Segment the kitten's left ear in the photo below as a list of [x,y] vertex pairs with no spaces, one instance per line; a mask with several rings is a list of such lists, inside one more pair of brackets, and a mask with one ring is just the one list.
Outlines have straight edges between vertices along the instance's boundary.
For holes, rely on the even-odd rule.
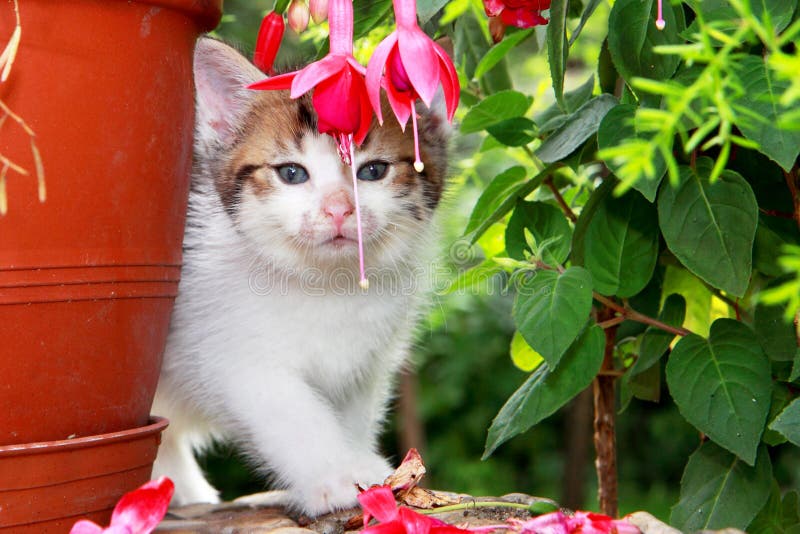
[[209,38],[202,38],[197,41],[194,56],[194,72],[196,91],[196,116],[197,134],[201,141],[208,143],[221,142],[226,145],[230,144],[235,137],[240,120],[248,109],[253,97],[253,91],[246,89],[247,85],[264,78],[264,74],[260,71],[235,49],[219,41]]

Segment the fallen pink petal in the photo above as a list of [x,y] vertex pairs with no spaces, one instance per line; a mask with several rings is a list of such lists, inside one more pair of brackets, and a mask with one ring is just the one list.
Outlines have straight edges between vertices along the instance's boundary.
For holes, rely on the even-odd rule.
[[148,534],[153,531],[165,515],[174,492],[174,484],[168,477],[161,477],[149,482],[139,488],[124,495],[117,503],[113,511],[109,526],[104,528],[89,520],[81,520],[75,523],[70,531],[70,534],[93,534],[97,533],[112,534]]

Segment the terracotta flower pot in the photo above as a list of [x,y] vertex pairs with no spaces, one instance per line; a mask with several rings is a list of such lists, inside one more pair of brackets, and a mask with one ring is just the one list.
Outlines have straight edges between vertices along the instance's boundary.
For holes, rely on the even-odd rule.
[[[0,85],[0,99],[32,128],[46,178],[46,201],[40,202],[30,137],[10,117],[0,125],[0,153],[31,172],[27,177],[9,170],[6,176],[7,213],[0,216],[0,446],[79,438],[136,429],[147,425],[180,271],[181,247],[192,150],[193,112],[192,52],[197,35],[214,27],[220,18],[222,0],[19,0],[22,38],[9,79]],[[0,49],[15,29],[13,4],[5,2],[0,7]],[[149,466],[118,487],[116,497],[149,479]],[[1,505],[8,480],[14,480],[14,465],[3,459],[0,498]]]
[[[29,137],[9,119],[0,127],[0,152],[31,171],[32,176],[7,173],[8,213],[0,218],[0,445],[80,437],[135,428],[147,424],[180,270],[182,237],[192,147],[193,113],[192,52],[198,34],[215,26],[220,16],[221,0],[170,0],[133,2],[125,0],[20,0],[22,39],[9,80],[0,86],[0,98],[34,130],[46,177],[47,201],[39,202]],[[11,3],[0,7],[0,36],[10,36],[15,25]]]
[[87,518],[107,525],[112,510],[120,496],[149,480],[162,430],[168,425],[166,419],[156,418],[147,425],[138,429],[76,439],[5,446],[0,447],[0,504],[0,532],[23,534],[66,533],[77,519]]

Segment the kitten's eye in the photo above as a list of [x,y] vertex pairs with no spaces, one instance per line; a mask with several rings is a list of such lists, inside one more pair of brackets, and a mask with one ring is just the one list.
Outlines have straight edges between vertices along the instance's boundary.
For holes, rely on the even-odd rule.
[[284,182],[291,185],[300,184],[308,181],[309,176],[305,168],[295,163],[291,163],[279,166],[276,169],[279,175]]
[[357,172],[357,178],[361,180],[370,181],[375,181],[384,177],[388,168],[388,164],[381,161],[371,161],[361,166]]

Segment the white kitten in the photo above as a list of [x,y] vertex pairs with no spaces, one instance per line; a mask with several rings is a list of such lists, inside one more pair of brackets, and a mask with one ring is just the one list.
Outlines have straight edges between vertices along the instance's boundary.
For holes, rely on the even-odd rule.
[[393,375],[404,362],[419,305],[432,234],[431,217],[440,197],[446,168],[446,126],[443,112],[419,111],[424,172],[415,172],[412,133],[403,134],[393,120],[373,129],[356,153],[366,258],[371,287],[367,292],[358,287],[358,263],[351,169],[342,164],[331,137],[317,133],[316,116],[309,98],[290,100],[288,92],[250,91],[243,86],[264,76],[233,49],[215,40],[201,39],[194,56],[197,97],[195,164],[184,245],[184,267],[153,412],[171,419],[155,464],[156,475],[169,475],[177,485],[173,504],[218,501],[217,491],[207,483],[192,453],[216,437],[234,440],[262,470],[290,490],[294,505],[312,515],[355,504],[356,487],[380,482],[390,471],[390,464],[376,451],[376,439],[390,393]]

